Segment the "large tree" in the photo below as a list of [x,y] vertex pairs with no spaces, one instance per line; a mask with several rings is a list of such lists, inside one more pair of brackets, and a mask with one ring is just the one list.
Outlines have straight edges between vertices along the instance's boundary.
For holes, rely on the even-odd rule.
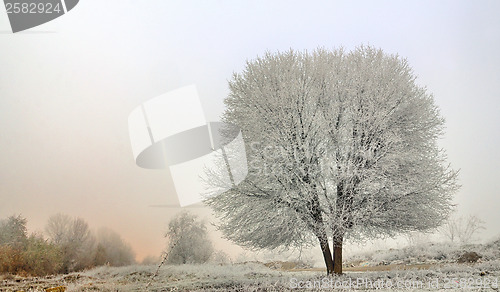
[[[225,100],[227,108],[223,118],[225,122],[238,125],[241,129],[247,147],[248,177],[239,185],[222,194],[210,197],[206,201],[220,218],[220,228],[227,238],[241,245],[254,248],[287,248],[319,243],[323,254],[328,274],[342,273],[342,247],[345,239],[351,240],[391,236],[412,231],[425,231],[439,226],[450,212],[452,195],[457,188],[456,173],[447,165],[444,151],[437,146],[437,140],[443,133],[444,121],[431,95],[422,87],[416,84],[414,75],[406,60],[371,47],[360,47],[349,53],[341,49],[330,51],[319,49],[312,53],[291,51],[265,55],[247,63],[243,72],[234,75],[229,84],[230,94]],[[330,247],[331,240],[333,248],[333,257]]]

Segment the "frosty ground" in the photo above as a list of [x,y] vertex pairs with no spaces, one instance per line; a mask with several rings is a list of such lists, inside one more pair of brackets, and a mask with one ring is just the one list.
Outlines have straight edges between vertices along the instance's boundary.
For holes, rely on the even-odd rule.
[[[486,245],[473,245],[461,247],[444,244],[432,244],[380,251],[374,251],[352,256],[344,263],[345,268],[343,276],[326,277],[324,268],[303,268],[290,263],[278,262],[267,263],[257,262],[238,263],[221,265],[217,264],[162,266],[157,277],[146,287],[156,270],[157,266],[100,267],[78,273],[37,278],[0,275],[1,291],[45,291],[44,289],[55,287],[64,287],[69,291],[247,291],[286,291],[290,290],[321,291],[368,291],[372,290],[389,291],[498,291],[500,272],[500,240]],[[481,258],[467,257],[463,255],[475,253]]]

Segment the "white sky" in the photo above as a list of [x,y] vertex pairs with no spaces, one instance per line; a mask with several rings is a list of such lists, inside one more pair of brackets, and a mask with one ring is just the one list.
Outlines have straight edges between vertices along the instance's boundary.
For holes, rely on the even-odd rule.
[[[223,109],[222,101],[227,92],[227,82],[233,72],[242,70],[246,60],[270,50],[304,49],[345,47],[351,49],[360,44],[369,44],[407,58],[419,77],[418,81],[432,92],[447,121],[447,133],[441,144],[447,151],[453,167],[461,170],[460,180],[463,186],[456,199],[461,214],[476,214],[487,223],[484,238],[500,235],[499,188],[500,102],[500,1],[178,1],[82,0],[73,10],[58,19],[23,33],[12,34],[4,8],[0,7],[0,219],[17,212],[28,218],[30,230],[42,230],[48,217],[58,212],[84,217],[93,227],[107,226],[114,229],[130,242],[140,258],[148,254],[159,254],[164,244],[162,236],[166,223],[177,210],[149,208],[154,204],[176,204],[168,171],[144,170],[134,164],[128,135],[127,118],[132,109],[143,102],[165,92],[185,85],[197,84],[208,119],[217,120]],[[209,210],[195,209],[196,213],[208,218]]]

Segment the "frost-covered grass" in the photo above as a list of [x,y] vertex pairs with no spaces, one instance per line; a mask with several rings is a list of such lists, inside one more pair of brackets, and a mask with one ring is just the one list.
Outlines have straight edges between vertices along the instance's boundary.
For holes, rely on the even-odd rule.
[[461,253],[462,249],[457,246],[449,244],[439,244],[437,245],[431,244],[429,245],[421,245],[408,247],[401,249],[380,250],[361,253],[350,256],[346,259],[347,262],[356,265],[356,263],[371,265],[398,264],[413,264],[424,263],[447,262],[455,262]]
[[[498,283],[500,276],[500,240],[484,245],[457,246],[445,244],[432,244],[360,254],[349,258],[348,262],[369,263],[374,266],[389,264],[388,270],[357,272],[347,270],[343,276],[325,277],[325,272],[317,269],[306,271],[272,269],[261,263],[251,262],[240,264],[221,265],[215,264],[162,266],[158,275],[148,288],[147,284],[156,270],[157,266],[100,267],[78,273],[40,278],[23,278],[16,276],[0,276],[0,291],[41,291],[45,288],[60,286],[67,287],[67,291],[287,291],[298,286],[307,291],[331,291],[333,287],[338,291],[423,291],[498,291]],[[461,264],[456,262],[461,253],[475,251],[483,257],[477,263]],[[413,263],[427,263],[424,269],[412,269]],[[386,286],[391,283],[391,290]],[[411,267],[404,270],[400,267]]]
[[359,253],[347,256],[344,261],[345,267],[362,265],[367,266],[413,264],[433,264],[456,263],[463,254],[467,252],[477,252],[481,257],[480,262],[495,260],[500,258],[500,239],[487,244],[465,245],[460,245],[448,243],[435,243],[412,245],[404,248],[372,251]]
[[[204,264],[196,265],[163,266],[147,291],[160,291],[172,289],[184,289],[188,290],[205,289],[224,289],[228,287],[243,287],[258,284],[263,285],[269,284],[273,279],[277,280],[283,277],[283,272],[272,270],[260,264],[254,263],[249,263],[245,264],[225,265]],[[146,287],[156,269],[156,266],[145,266],[139,267],[134,266],[112,269],[104,267],[88,271],[84,275],[96,279],[108,279],[115,283],[127,283],[126,288],[132,290]],[[84,290],[75,290],[78,291],[86,291]]]
[[[244,264],[222,265],[212,264],[171,266],[167,265],[163,266],[150,286],[146,290],[146,287],[157,267],[153,265],[147,266],[105,267],[100,267],[82,272],[52,277],[23,279],[19,278],[6,279],[3,283],[6,288],[0,288],[0,291],[10,291],[25,290],[40,291],[44,288],[59,286],[65,286],[70,291],[164,291],[177,290],[194,291],[198,290],[202,291],[209,290],[224,291],[228,289],[253,289],[266,289],[276,286],[281,286],[280,282],[290,274],[284,271],[273,270],[259,263],[246,263]],[[317,274],[317,272],[301,272],[299,278],[306,278]],[[33,289],[38,286],[38,290]]]
[[[59,286],[66,286],[68,291],[286,291],[299,286],[308,291],[331,291],[335,286],[337,291],[358,291],[377,290],[418,291],[422,290],[433,291],[437,290],[450,291],[488,291],[492,288],[498,287],[498,279],[500,275],[500,261],[495,260],[474,264],[446,264],[423,270],[397,270],[370,272],[346,272],[343,276],[325,277],[324,272],[300,272],[272,270],[261,264],[257,263],[236,264],[223,266],[210,264],[196,265],[165,266],[161,268],[159,274],[150,287],[145,288],[156,268],[155,266],[101,267],[79,273],[39,279],[23,279],[17,283],[16,279],[4,280],[4,287],[0,291],[40,291],[44,288]],[[452,285],[459,285],[462,280],[463,289],[454,289]],[[380,289],[389,283],[393,283],[392,289]],[[488,284],[489,289],[478,289]],[[306,289],[310,285],[315,289]]]

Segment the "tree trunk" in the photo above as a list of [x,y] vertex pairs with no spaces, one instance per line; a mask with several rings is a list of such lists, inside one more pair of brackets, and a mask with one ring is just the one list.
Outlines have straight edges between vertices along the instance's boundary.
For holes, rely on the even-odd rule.
[[333,272],[338,275],[342,274],[342,255],[343,241],[343,237],[338,237],[340,238],[334,238],[333,243],[333,248],[334,254],[333,263],[334,267]]
[[334,264],[331,252],[326,235],[319,237],[320,244],[324,259],[327,270],[327,275],[333,275],[334,269]]

